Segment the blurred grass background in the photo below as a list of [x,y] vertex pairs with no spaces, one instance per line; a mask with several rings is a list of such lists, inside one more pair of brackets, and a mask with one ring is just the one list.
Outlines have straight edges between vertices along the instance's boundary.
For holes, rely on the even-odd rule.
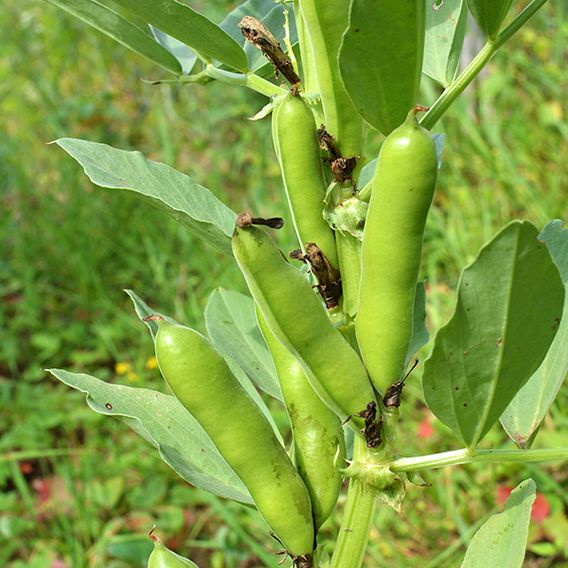
[[[158,69],[45,2],[5,0],[0,15],[2,54],[0,58],[0,318],[0,566],[45,568],[142,566],[150,548],[145,534],[155,522],[169,545],[207,568],[258,567],[254,547],[277,548],[254,513],[189,487],[164,465],[150,446],[118,422],[93,414],[85,405],[83,396],[46,377],[43,367],[61,367],[128,384],[162,389],[147,333],[135,316],[122,289],[133,288],[152,305],[202,330],[202,313],[209,294],[216,286],[245,290],[235,266],[196,240],[172,220],[129,195],[93,188],[73,159],[48,142],[62,136],[79,137],[141,152],[191,174],[236,210],[248,207],[268,216],[286,213],[278,171],[271,145],[269,121],[248,121],[265,103],[264,97],[213,83],[205,87],[150,86],[140,80],[160,77]],[[568,218],[568,8],[561,2],[551,3],[496,56],[484,78],[453,106],[437,129],[448,135],[436,202],[427,227],[423,273],[427,277],[430,329],[435,330],[449,317],[459,272],[503,224],[519,216],[542,226],[551,218]],[[380,507],[371,537],[367,566],[456,566],[475,526],[498,507],[499,492],[531,475],[536,479],[547,514],[532,526],[527,566],[568,566],[567,468],[552,466],[463,467],[430,474],[430,488],[410,490],[403,516]],[[421,402],[419,379],[409,384],[402,444],[408,454],[442,451],[456,447],[439,423],[432,421]],[[566,445],[566,393],[555,404],[535,446]],[[225,1],[202,7],[217,21],[237,3]],[[485,444],[499,446],[508,442],[496,428]],[[282,237],[284,249],[293,247],[290,225]],[[433,102],[433,87],[425,85],[422,103]],[[339,521],[339,515],[328,524],[330,536]]]

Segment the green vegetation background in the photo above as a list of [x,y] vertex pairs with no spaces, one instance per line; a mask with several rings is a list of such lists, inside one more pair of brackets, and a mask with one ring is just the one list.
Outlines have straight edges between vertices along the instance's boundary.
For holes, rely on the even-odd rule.
[[[0,15],[0,208],[0,566],[38,568],[143,566],[150,546],[145,534],[155,522],[169,545],[208,568],[256,567],[254,546],[277,549],[256,514],[189,487],[162,463],[153,449],[123,425],[88,411],[82,395],[56,383],[41,370],[46,366],[85,371],[106,380],[162,389],[147,333],[134,316],[123,289],[133,288],[152,305],[202,330],[202,313],[209,294],[216,286],[245,290],[235,266],[196,240],[172,220],[129,195],[93,188],[74,161],[48,142],[62,136],[79,137],[141,152],[191,174],[237,210],[251,208],[260,215],[288,215],[271,143],[269,120],[248,121],[264,104],[264,97],[213,83],[205,87],[151,86],[141,80],[160,77],[160,70],[43,1],[5,0]],[[551,2],[495,59],[484,76],[451,110],[436,131],[445,130],[447,142],[435,206],[428,224],[423,272],[428,279],[429,325],[434,330],[450,315],[459,270],[473,259],[479,247],[512,217],[528,218],[540,226],[553,217],[568,220],[568,7]],[[432,487],[411,490],[402,516],[379,507],[366,566],[456,566],[478,523],[497,508],[500,495],[529,475],[536,479],[546,515],[532,526],[527,566],[568,566],[568,477],[565,466],[468,467],[438,471],[429,477]],[[408,387],[403,446],[408,452],[429,453],[456,447],[441,425],[431,420],[422,403],[418,376]],[[534,446],[566,445],[566,392],[555,405]],[[217,20],[236,3],[200,3]],[[290,223],[281,236],[283,249],[293,247]],[[496,445],[509,444],[497,429],[485,443]],[[433,102],[432,87],[425,86],[422,103]],[[275,407],[279,423],[285,428],[285,412]],[[329,523],[329,535],[336,528],[339,515]]]

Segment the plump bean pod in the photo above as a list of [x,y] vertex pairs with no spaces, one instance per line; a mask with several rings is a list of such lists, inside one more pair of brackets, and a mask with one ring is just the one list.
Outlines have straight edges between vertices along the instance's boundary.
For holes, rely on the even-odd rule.
[[224,360],[207,338],[192,329],[160,320],[155,343],[157,361],[163,376],[176,397],[191,413],[205,429],[223,457],[246,485],[260,513],[291,555],[298,556],[310,554],[313,548],[314,534],[311,506],[308,491],[266,418],[237,381]]
[[307,242],[314,242],[322,249],[333,266],[337,268],[338,264],[334,233],[323,217],[323,202],[326,186],[323,175],[319,143],[317,137],[317,129],[312,113],[301,97],[285,94],[275,98],[273,102],[272,127],[274,145],[279,162],[288,200],[299,241],[302,246]]
[[310,493],[316,530],[318,530],[335,508],[341,485],[342,477],[339,469],[345,466],[345,442],[339,419],[335,414],[317,395],[308,380],[305,372],[298,360],[275,338],[257,307],[257,317],[261,331],[273,358],[285,404],[290,418],[293,436],[295,464]]
[[[369,402],[376,398],[361,359],[331,322],[308,281],[296,268],[289,264],[270,236],[262,229],[251,226],[244,228],[237,227],[232,240],[233,253],[246,280],[251,293],[269,327],[276,337],[300,361],[313,388],[323,401],[343,420],[364,410]],[[355,415],[349,423],[353,428],[362,427],[365,423]]]
[[311,94],[318,91],[316,70],[314,56],[311,41],[306,28],[300,5],[296,0],[294,6],[294,14],[300,52],[300,56],[302,71],[302,85],[306,93]]
[[160,539],[155,536],[151,537],[154,542],[154,548],[148,559],[147,568],[198,568],[195,563],[176,554],[167,548]]
[[356,321],[356,334],[362,356],[374,386],[382,393],[401,376],[412,332],[414,298],[421,260],[422,242],[426,220],[434,194],[437,172],[437,159],[434,143],[428,131],[419,126],[413,110],[402,125],[391,133],[382,145],[375,174],[371,181],[371,198],[363,236],[362,271],[359,309]]

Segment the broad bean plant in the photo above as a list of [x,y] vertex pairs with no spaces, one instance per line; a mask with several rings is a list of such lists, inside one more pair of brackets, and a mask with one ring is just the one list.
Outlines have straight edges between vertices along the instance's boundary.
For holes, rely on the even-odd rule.
[[[56,143],[80,163],[95,185],[134,192],[164,210],[240,267],[250,295],[219,289],[212,294],[205,314],[207,337],[148,306],[134,291],[128,291],[139,319],[147,325],[154,342],[159,369],[172,394],[105,383],[88,375],[53,369],[56,378],[88,394],[88,404],[97,412],[119,417],[156,447],[164,461],[188,482],[221,497],[254,507],[294,568],[357,568],[362,565],[376,506],[400,509],[407,491],[420,484],[422,471],[468,463],[537,462],[568,457],[568,448],[531,449],[532,442],[568,371],[568,321],[564,300],[568,274],[568,232],[558,219],[539,229],[528,221],[510,221],[460,274],[454,315],[436,333],[423,368],[422,387],[427,407],[462,443],[455,450],[433,455],[407,456],[397,442],[398,418],[405,413],[404,384],[417,362],[416,354],[428,341],[424,284],[420,279],[423,235],[441,169],[443,137],[430,130],[501,46],[545,4],[545,0],[531,0],[517,13],[509,0],[247,0],[217,25],[182,0],[48,0],[153,62],[173,76],[156,82],[206,84],[214,80],[266,95],[266,105],[257,117],[272,121],[272,138],[290,210],[265,219],[248,210],[237,214],[187,175],[135,153],[84,140],[64,138]],[[516,488],[502,512],[490,518],[473,537],[462,566],[521,567],[536,484],[528,478]],[[487,44],[460,73],[459,63],[469,12],[485,35]],[[335,510],[344,479],[348,481],[341,525],[333,546],[322,547],[321,527]],[[148,567],[196,566],[152,537],[155,543]],[[292,448],[286,447],[265,402],[286,407],[293,436]],[[480,442],[500,422],[517,449],[477,449]],[[285,222],[294,226],[298,250],[281,251],[276,232]],[[424,75],[442,87],[436,101],[422,101],[419,88]],[[378,156],[368,155],[367,140],[383,140]],[[273,567],[276,558],[266,553],[260,560]]]

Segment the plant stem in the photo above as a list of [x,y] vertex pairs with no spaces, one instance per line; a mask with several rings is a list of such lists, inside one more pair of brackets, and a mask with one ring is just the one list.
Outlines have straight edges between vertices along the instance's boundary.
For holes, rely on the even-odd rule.
[[[336,546],[332,559],[331,568],[360,568],[366,550],[370,529],[373,519],[376,501],[376,491],[358,479],[352,478],[349,482],[349,486],[347,494],[346,506],[342,520]],[[366,451],[363,439],[359,436],[355,436],[353,461],[360,460]]]
[[431,129],[449,108],[454,101],[476,77],[500,47],[514,35],[548,0],[532,0],[514,19],[514,20],[493,39],[489,39],[485,45],[476,56],[457,78],[441,95],[430,109],[423,117],[420,123],[425,129]]
[[169,79],[150,81],[150,84],[169,84],[190,83],[205,84],[212,80],[216,80],[234,86],[246,87],[268,97],[287,93],[285,89],[251,72],[245,74],[232,72],[224,70],[209,64],[199,73],[170,80]]
[[350,317],[354,316],[358,309],[359,289],[361,273],[361,242],[355,237],[349,234],[343,234],[336,232],[336,244],[339,263],[339,269],[341,274],[343,299],[342,308],[344,313]]
[[513,462],[520,463],[539,462],[568,459],[568,448],[561,448],[526,450],[470,450],[466,448],[463,449],[422,456],[396,459],[390,466],[392,472],[406,472],[428,470],[448,466],[472,463],[496,463]]
[[225,83],[240,86],[244,86],[268,97],[271,97],[280,94],[285,94],[287,90],[251,72],[244,74],[231,72],[217,68],[209,64],[205,70],[207,76]]
[[16,451],[10,452],[0,455],[0,462],[19,461],[37,459],[42,459],[66,456],[72,456],[82,454],[93,453],[94,450],[67,448],[69,449],[62,448],[60,449],[30,450],[28,451]]

